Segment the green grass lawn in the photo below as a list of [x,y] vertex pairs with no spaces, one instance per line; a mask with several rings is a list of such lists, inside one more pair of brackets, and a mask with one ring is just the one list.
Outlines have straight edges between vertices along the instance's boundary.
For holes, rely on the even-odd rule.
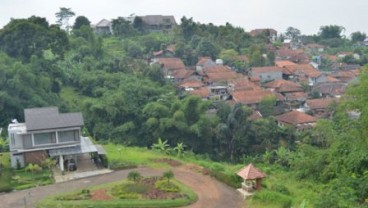
[[109,162],[110,168],[116,169],[123,168],[127,168],[140,166],[159,167],[167,167],[167,164],[154,162],[155,160],[163,158],[168,158],[168,156],[155,151],[149,150],[147,148],[135,147],[126,147],[122,145],[108,144],[103,146],[106,151]]

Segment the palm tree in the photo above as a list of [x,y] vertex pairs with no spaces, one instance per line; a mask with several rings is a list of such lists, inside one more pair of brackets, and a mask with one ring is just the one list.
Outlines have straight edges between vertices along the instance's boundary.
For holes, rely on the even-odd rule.
[[170,170],[168,171],[167,171],[163,173],[163,177],[167,179],[169,185],[170,182],[170,179],[174,177],[174,173]]
[[177,143],[177,145],[174,149],[176,152],[177,150],[177,156],[181,158],[182,158],[183,154],[184,156],[184,150],[185,152],[184,148],[187,146],[182,143]]
[[161,138],[158,138],[158,143],[152,145],[152,148],[158,150],[163,153],[167,153],[167,150],[169,146],[167,143],[168,141],[166,140],[164,141],[163,142]]

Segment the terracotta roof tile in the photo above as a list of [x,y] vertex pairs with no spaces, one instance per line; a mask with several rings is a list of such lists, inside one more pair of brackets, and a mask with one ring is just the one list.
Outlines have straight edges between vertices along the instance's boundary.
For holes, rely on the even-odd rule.
[[207,77],[209,81],[228,81],[230,80],[239,78],[243,76],[244,75],[235,72],[229,71],[231,72],[215,73],[207,73]]
[[276,90],[274,91],[281,92],[299,92],[303,91],[302,87],[300,84],[292,82],[293,81],[283,80],[274,80],[274,81],[267,83],[264,86],[267,88],[272,88]]
[[232,72],[232,69],[231,71],[230,67],[222,65],[215,65],[213,66],[205,67],[204,70],[205,73],[219,73],[228,72]]
[[245,104],[255,104],[260,103],[260,102],[264,97],[271,96],[275,96],[277,100],[282,100],[284,99],[283,96],[277,93],[272,93],[271,91],[265,90],[245,90],[241,91],[238,91],[232,92],[232,96],[235,102]]
[[198,88],[202,87],[202,82],[198,80],[184,80],[180,85],[180,87],[189,88]]
[[280,121],[278,122],[294,125],[310,123],[315,123],[317,120],[318,119],[305,113],[294,110],[288,112],[278,116],[276,116],[276,120]]
[[330,105],[333,103],[338,101],[338,99],[330,98],[323,98],[321,99],[317,99],[307,100],[306,102],[310,109],[325,109]]
[[276,72],[280,71],[281,73],[283,70],[283,69],[279,67],[275,66],[268,66],[266,67],[252,67],[251,70],[252,72],[257,73],[261,73]]
[[321,72],[313,67],[312,65],[308,64],[298,64],[296,65],[289,65],[284,67],[284,69],[285,69],[292,74],[299,75],[305,75],[309,77],[314,77],[312,78],[319,77],[321,74]]
[[205,87],[201,87],[201,88],[191,91],[188,91],[189,94],[198,96],[202,98],[208,98],[210,94],[210,90],[209,89]]
[[251,164],[248,165],[237,172],[238,173],[236,174],[245,180],[253,180],[266,177],[266,174],[262,172]]
[[285,60],[281,60],[279,61],[275,61],[275,65],[278,67],[284,68],[282,67],[290,65],[295,65],[297,64],[291,61]]
[[291,93],[285,93],[285,96],[286,100],[291,101],[296,101],[294,100],[301,101],[305,101],[307,99],[308,95],[307,93],[303,92],[293,92]]
[[176,78],[177,79],[184,79],[189,77],[195,72],[192,70],[182,69],[178,69],[177,71],[176,69],[172,76]]
[[172,70],[185,69],[185,66],[182,60],[178,58],[157,58],[156,61],[157,62],[162,65],[163,65],[164,68],[168,70]]

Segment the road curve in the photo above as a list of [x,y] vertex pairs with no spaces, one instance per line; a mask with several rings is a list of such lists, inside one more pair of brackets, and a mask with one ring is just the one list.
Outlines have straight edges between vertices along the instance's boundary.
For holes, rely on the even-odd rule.
[[[227,207],[236,208],[240,208],[244,207],[244,201],[240,194],[235,190],[217,181],[210,177],[191,171],[181,167],[171,168],[174,172],[175,178],[182,182],[192,189],[198,196],[198,200],[193,204],[186,207],[187,208],[222,208]],[[117,181],[126,178],[128,174],[132,169],[127,170],[120,170],[101,175],[80,179],[44,186],[29,189],[0,195],[0,208],[22,208],[26,207],[28,208],[35,207],[36,202],[52,194],[67,192],[84,188],[95,185]],[[142,176],[157,176],[162,174],[164,170],[160,169],[147,168],[136,168],[135,170],[141,173]]]

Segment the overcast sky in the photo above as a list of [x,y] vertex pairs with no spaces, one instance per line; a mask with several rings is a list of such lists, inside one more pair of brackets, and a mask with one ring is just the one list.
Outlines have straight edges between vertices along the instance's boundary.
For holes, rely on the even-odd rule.
[[110,19],[120,16],[129,16],[130,14],[143,15],[157,14],[168,15],[174,15],[179,24],[181,16],[193,17],[194,21],[204,23],[213,23],[217,25],[221,25],[228,22],[235,26],[241,27],[248,31],[257,28],[273,28],[280,32],[284,32],[289,25],[300,29],[303,34],[317,34],[321,25],[338,25],[346,27],[345,35],[349,36],[351,32],[360,31],[368,33],[368,0],[256,0],[0,0],[0,28],[10,22],[10,18],[25,18],[34,15],[48,18],[49,23],[55,23],[55,13],[58,12],[60,7],[64,7],[71,8],[77,15],[85,15],[92,23],[96,23],[103,18]]

